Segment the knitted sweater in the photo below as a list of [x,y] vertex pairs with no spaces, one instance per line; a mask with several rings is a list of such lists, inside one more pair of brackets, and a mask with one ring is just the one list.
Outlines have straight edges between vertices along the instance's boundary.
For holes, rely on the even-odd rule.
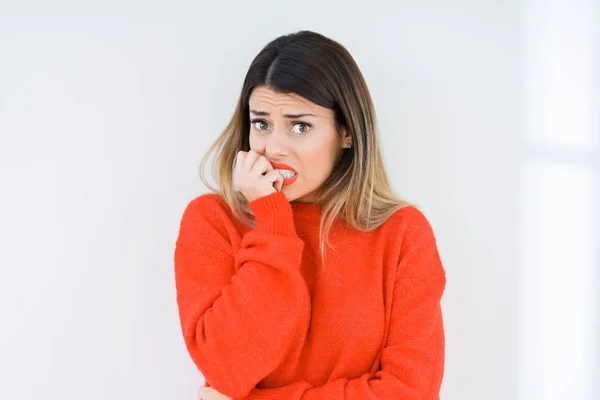
[[398,211],[374,232],[359,232],[338,218],[330,231],[331,248],[327,249],[324,271],[319,254],[319,208],[317,204],[289,202],[283,193],[277,192],[248,203],[258,223],[252,230],[235,220],[226,204],[217,194],[205,194],[191,201],[184,211],[174,254],[177,300],[184,341],[192,359],[204,377],[206,385],[233,399],[340,400],[368,400],[372,399],[427,400],[438,399],[444,368],[445,342],[440,302],[445,288],[446,278],[432,229],[426,217],[413,206]]

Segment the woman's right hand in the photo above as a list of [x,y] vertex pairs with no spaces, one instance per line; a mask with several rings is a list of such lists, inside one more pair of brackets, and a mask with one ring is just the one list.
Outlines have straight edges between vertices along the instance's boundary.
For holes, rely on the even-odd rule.
[[283,183],[283,176],[273,168],[267,158],[253,150],[248,151],[250,152],[238,151],[235,167],[235,175],[234,180],[239,190],[249,202],[270,194],[281,191]]

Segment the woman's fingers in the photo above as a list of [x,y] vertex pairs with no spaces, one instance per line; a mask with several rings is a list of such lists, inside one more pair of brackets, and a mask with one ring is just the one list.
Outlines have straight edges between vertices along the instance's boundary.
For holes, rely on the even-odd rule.
[[246,155],[247,157],[247,152],[242,151],[238,151],[236,158],[234,162],[235,168],[235,173],[238,175],[245,161]]
[[277,191],[281,191],[281,189],[283,182],[283,177],[278,171],[274,170],[273,170],[269,172],[263,178],[270,182],[271,182]]
[[251,171],[253,166],[260,156],[256,151],[252,150],[250,150],[247,154],[244,160],[243,165],[243,170],[246,171]]
[[269,172],[274,169],[273,168],[269,161],[263,156],[260,156],[253,166],[251,171],[249,172],[253,176],[258,177],[262,176],[268,172]]
[[235,170],[234,185],[244,196],[248,202],[275,192],[281,192],[283,184],[283,177],[271,164],[269,160],[255,151],[251,150],[247,153],[243,152],[238,152]]

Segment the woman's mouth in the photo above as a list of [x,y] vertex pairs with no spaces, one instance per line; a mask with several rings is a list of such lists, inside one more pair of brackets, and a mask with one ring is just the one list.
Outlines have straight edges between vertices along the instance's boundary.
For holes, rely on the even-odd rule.
[[287,186],[292,184],[296,181],[298,177],[298,173],[291,167],[285,164],[283,164],[272,162],[273,168],[281,174],[284,179],[283,186]]
[[284,178],[283,185],[284,186],[286,186],[290,185],[296,181],[299,175],[289,170],[277,169],[278,168],[274,169],[279,172],[283,177]]

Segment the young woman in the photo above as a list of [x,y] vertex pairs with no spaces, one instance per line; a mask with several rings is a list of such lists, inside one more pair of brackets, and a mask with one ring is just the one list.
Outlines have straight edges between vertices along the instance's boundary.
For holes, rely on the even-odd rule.
[[202,179],[213,192],[192,200],[183,213],[174,256],[177,299],[184,340],[190,355],[207,382],[197,392],[200,399],[275,399],[302,400],[382,399],[421,400],[438,399],[444,368],[445,344],[440,302],[447,282],[431,226],[421,210],[393,195],[383,165],[373,104],[363,76],[349,52],[338,43],[315,32],[303,31],[273,39],[253,60],[245,79],[239,101],[231,121],[202,161],[202,171],[211,155],[218,190]]

